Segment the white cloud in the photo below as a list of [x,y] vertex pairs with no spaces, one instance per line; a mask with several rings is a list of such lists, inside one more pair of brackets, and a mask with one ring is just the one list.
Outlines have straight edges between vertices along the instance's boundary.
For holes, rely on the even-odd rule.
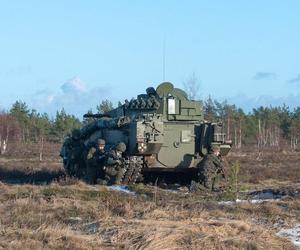
[[92,108],[94,112],[97,105],[104,99],[112,99],[110,94],[111,92],[109,86],[103,86],[95,88],[88,88],[86,84],[78,77],[75,77],[62,84],[59,90],[55,91],[46,90],[42,90],[36,93],[32,96],[30,106],[36,109],[40,112],[46,112],[51,115],[55,115],[55,112],[64,108],[68,113],[73,114],[81,118],[83,114]]
[[82,93],[87,92],[86,86],[85,85],[82,81],[78,76],[76,76],[64,83],[61,87],[62,91],[67,94],[68,93],[73,93],[71,94],[78,93]]

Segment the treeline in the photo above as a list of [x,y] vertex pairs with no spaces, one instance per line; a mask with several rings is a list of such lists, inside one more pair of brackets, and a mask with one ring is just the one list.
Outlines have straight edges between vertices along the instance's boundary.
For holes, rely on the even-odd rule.
[[[71,133],[73,129],[82,127],[86,123],[90,121],[87,120],[82,121],[73,115],[67,114],[64,109],[57,111],[55,116],[51,117],[46,113],[40,113],[33,109],[30,109],[26,103],[21,101],[16,101],[9,110],[0,112],[0,154],[5,153],[8,144],[13,141],[16,142],[28,143],[29,142],[40,143],[42,148],[44,141],[51,142],[61,143],[66,136]],[[98,113],[102,113],[112,109],[114,105],[108,100],[103,100],[96,108]]]
[[[268,147],[278,147],[289,146],[293,149],[297,149],[298,141],[300,137],[300,107],[293,110],[284,105],[279,107],[262,107],[252,110],[252,112],[246,113],[240,108],[226,102],[220,102],[209,98],[202,103],[206,121],[218,121],[223,122],[225,132],[228,140],[232,140],[234,148],[241,148],[245,145],[255,145],[259,148]],[[26,103],[21,101],[16,101],[8,111],[2,111],[0,114],[0,147],[1,153],[5,152],[6,148],[10,141],[29,142],[41,143],[42,146],[44,141],[61,143],[64,137],[68,134],[75,128],[80,128],[91,120],[81,120],[71,114],[67,114],[64,109],[57,111],[55,116],[51,117],[46,113],[40,113],[33,109],[30,109]],[[108,100],[104,100],[96,108],[98,113],[103,113],[113,108],[112,103]],[[91,114],[91,110],[86,112]]]
[[224,122],[224,131],[227,135],[227,139],[232,140],[233,146],[240,149],[244,145],[257,145],[258,148],[269,147],[274,147],[289,146],[293,149],[296,149],[298,144],[298,138],[300,138],[300,106],[292,110],[288,106],[284,105],[277,107],[263,107],[255,108],[250,112],[246,114],[242,109],[226,102],[219,102],[208,98],[204,103],[205,119],[209,121],[211,120]]

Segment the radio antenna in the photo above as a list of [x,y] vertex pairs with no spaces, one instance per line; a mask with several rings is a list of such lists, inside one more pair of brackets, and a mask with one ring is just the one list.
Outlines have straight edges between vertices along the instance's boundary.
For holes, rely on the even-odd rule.
[[163,39],[163,81],[165,81],[165,70],[166,56],[166,48],[165,44],[166,46],[165,41],[165,36]]

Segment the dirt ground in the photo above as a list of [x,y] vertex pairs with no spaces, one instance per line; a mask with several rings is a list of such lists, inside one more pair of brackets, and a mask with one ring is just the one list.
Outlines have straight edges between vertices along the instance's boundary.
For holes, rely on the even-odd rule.
[[295,227],[299,223],[300,209],[300,174],[299,167],[300,153],[281,150],[267,150],[259,154],[254,151],[231,152],[228,158],[228,172],[234,163],[239,162],[240,170],[235,182],[237,192],[222,192],[208,193],[201,191],[193,193],[186,187],[171,185],[164,188],[141,184],[125,187],[90,186],[81,181],[64,177],[63,167],[57,154],[59,145],[48,145],[41,163],[34,145],[29,145],[25,153],[20,150],[11,151],[5,156],[0,157],[0,249],[197,249],[296,249],[297,237],[292,240],[288,238],[288,234],[278,233],[282,230]]

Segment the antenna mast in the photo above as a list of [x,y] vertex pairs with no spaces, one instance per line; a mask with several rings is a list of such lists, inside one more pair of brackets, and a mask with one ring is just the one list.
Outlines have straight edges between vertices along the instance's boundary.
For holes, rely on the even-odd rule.
[[166,55],[165,56],[166,52],[165,43],[165,38],[164,36],[163,43],[163,81],[165,81],[165,69]]

